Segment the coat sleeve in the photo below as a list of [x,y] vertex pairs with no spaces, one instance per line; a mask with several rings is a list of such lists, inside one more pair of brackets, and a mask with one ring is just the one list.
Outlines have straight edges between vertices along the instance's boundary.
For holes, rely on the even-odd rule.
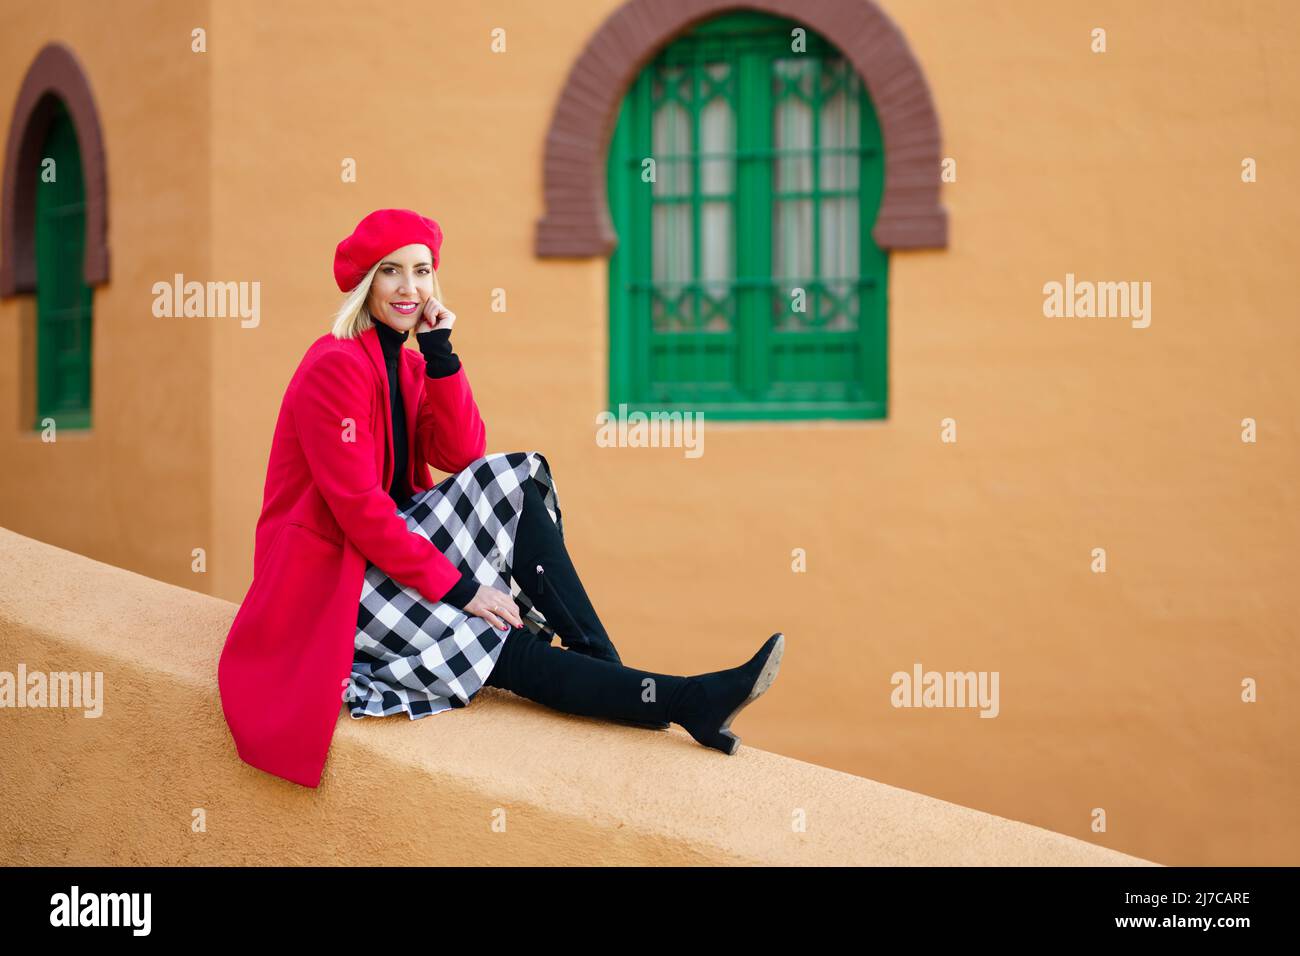
[[315,361],[304,373],[293,402],[294,422],[313,480],[346,536],[368,560],[401,584],[415,588],[428,599],[437,601],[462,578],[459,570],[429,539],[409,530],[404,519],[397,514],[393,499],[380,487],[380,475],[376,474],[374,441],[370,430],[372,387],[362,368],[351,356],[341,352],[328,352]]
[[415,433],[416,450],[420,461],[427,462],[442,472],[456,473],[486,453],[486,430],[467,378],[463,362],[455,373],[441,377],[424,377],[424,397],[419,411]]

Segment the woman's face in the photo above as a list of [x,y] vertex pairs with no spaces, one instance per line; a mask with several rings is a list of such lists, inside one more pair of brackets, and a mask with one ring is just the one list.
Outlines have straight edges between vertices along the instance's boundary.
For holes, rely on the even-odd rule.
[[398,331],[411,330],[419,320],[424,305],[433,294],[433,273],[431,252],[426,245],[417,243],[402,247],[383,257],[373,279],[365,307],[374,320],[383,322]]

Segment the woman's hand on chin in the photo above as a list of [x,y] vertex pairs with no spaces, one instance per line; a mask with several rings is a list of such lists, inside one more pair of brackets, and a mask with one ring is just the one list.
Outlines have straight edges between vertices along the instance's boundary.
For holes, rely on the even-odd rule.
[[431,295],[426,301],[415,329],[416,333],[452,328],[456,319],[456,315]]

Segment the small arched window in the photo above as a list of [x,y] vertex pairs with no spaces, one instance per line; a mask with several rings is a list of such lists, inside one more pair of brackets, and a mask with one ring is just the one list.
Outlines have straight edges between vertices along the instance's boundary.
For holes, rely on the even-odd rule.
[[0,296],[34,295],[36,308],[35,351],[30,426],[41,431],[50,418],[61,428],[91,427],[92,336],[93,286],[109,281],[109,253],[107,243],[107,166],[95,100],[88,78],[73,50],[59,42],[48,43],[36,54],[23,79],[13,109],[5,149],[3,181],[0,185]]
[[86,195],[81,159],[75,127],[66,107],[58,101],[42,147],[40,165],[36,170],[34,239],[36,274],[37,330],[36,337],[37,375],[36,429],[41,428],[44,418],[53,418],[59,428],[89,428],[91,423],[92,288],[82,278],[86,236]]
[[631,410],[700,411],[711,417],[741,419],[882,418],[887,414],[887,255],[871,237],[885,182],[880,122],[857,71],[830,42],[792,20],[746,10],[704,21],[663,48],[639,73],[625,95],[608,153],[609,208],[618,243],[610,259],[610,408],[626,403]]

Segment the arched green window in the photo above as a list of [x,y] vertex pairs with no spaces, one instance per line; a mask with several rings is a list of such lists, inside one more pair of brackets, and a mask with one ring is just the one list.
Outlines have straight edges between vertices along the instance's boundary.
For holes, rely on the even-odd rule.
[[44,418],[52,417],[59,428],[88,428],[91,423],[91,368],[92,288],[84,282],[82,266],[86,239],[85,187],[76,130],[65,106],[60,102],[48,131],[36,171],[34,239],[36,274],[37,332],[37,395],[35,428],[40,429]]
[[705,21],[663,48],[641,71],[624,98],[608,155],[609,205],[618,243],[610,260],[610,410],[702,411],[709,417],[741,419],[883,418],[887,411],[887,256],[871,236],[884,185],[883,149],[877,116],[858,73],[834,46],[794,21],[746,10]]

